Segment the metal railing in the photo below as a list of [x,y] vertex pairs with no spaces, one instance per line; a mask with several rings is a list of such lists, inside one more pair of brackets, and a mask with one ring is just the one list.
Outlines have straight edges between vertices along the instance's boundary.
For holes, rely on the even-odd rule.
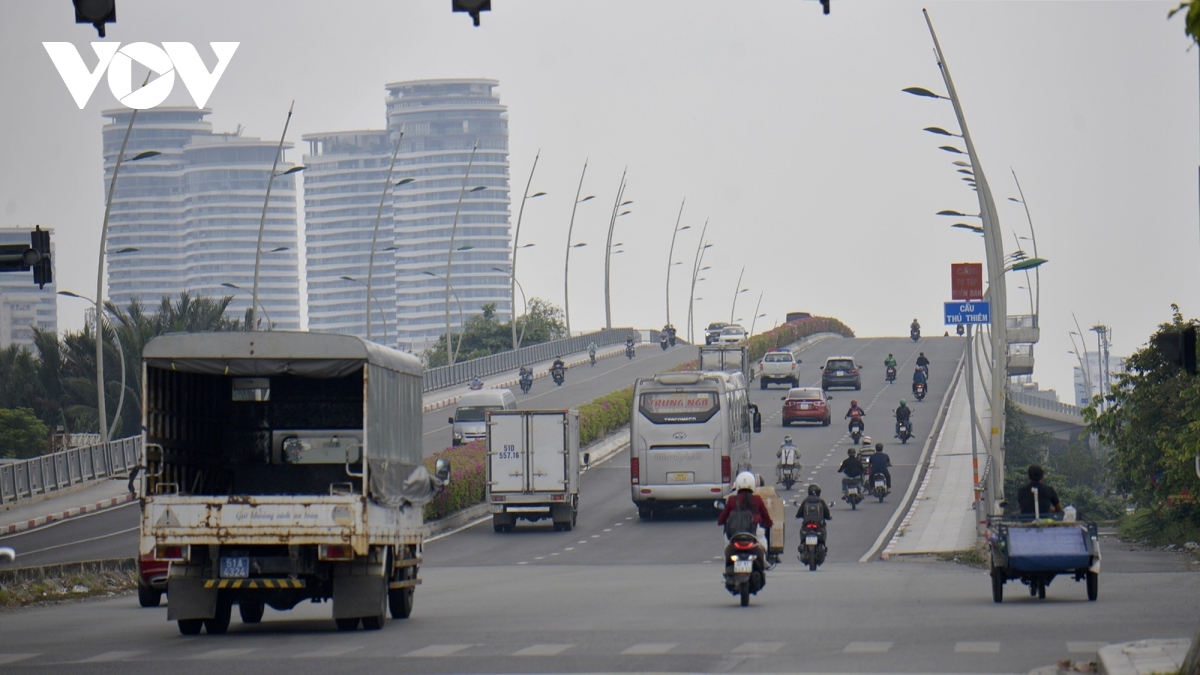
[[[471,360],[425,370],[423,391],[427,392],[468,382],[475,378],[518,369],[520,366],[545,361],[568,354],[586,351],[588,344],[594,341],[599,346],[623,343],[630,332],[642,336],[644,331],[628,328],[612,328],[554,341],[527,346],[515,351],[507,351]],[[651,342],[657,343],[658,331],[649,331]]]
[[1082,416],[1081,409],[1077,406],[1033,395],[1018,391],[1010,391],[1008,395],[1013,402],[1022,405],[1041,409],[1078,417],[1082,420]]
[[127,474],[142,458],[142,439],[138,436],[80,448],[73,448],[33,458],[0,464],[0,503],[10,503],[61,490],[82,483]]

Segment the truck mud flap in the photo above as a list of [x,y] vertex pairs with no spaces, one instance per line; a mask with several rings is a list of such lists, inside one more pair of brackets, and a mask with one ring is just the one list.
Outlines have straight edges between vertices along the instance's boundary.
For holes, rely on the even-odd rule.
[[192,619],[212,619],[215,615],[218,596],[218,591],[214,588],[206,588],[205,580],[200,578],[172,577],[168,579],[168,621]]
[[381,605],[381,597],[386,597],[388,583],[381,563],[365,564],[341,564],[334,569],[332,594],[333,604],[333,619],[373,616],[379,613]]

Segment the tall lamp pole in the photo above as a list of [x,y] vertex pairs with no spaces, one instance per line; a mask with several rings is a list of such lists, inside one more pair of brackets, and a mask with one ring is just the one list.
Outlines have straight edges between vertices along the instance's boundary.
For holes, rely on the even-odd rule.
[[[463,337],[464,330],[460,335],[457,345],[454,348],[453,355],[451,352],[451,337],[448,332],[446,338],[447,361],[452,364],[460,349]],[[465,325],[463,315],[463,310],[461,302],[452,286],[450,288],[458,308],[460,320],[460,327]],[[442,276],[430,271],[424,271],[422,274],[445,280]]]
[[624,215],[630,211],[618,214],[620,207],[632,203],[632,201],[621,202],[626,185],[627,166],[623,173],[610,218],[605,256],[605,278],[604,285],[606,328],[612,329],[611,314],[610,287],[610,262],[612,250],[612,241],[616,218],[620,215]]
[[[454,241],[462,202],[470,172],[478,146],[478,139],[473,146],[461,186],[450,236],[450,242],[447,257],[445,279],[445,316],[448,365],[453,365],[455,355],[450,348],[451,333],[450,310],[451,286],[450,282],[452,257],[454,250]],[[486,186],[478,186],[471,189],[471,193],[481,190]],[[460,305],[460,330],[461,326],[461,303]]]
[[[376,307],[381,314],[381,317],[385,317],[384,310],[372,291],[368,288],[368,302],[374,300]],[[350,276],[343,275],[339,277],[339,279],[361,285],[365,287],[367,285],[362,281]],[[384,342],[388,343],[388,335],[386,321],[385,319],[381,319],[384,329]],[[370,341],[369,336],[367,341]]]
[[536,154],[522,199],[514,235],[512,258],[510,288],[510,305],[512,314],[511,327],[513,351],[519,349],[519,344],[516,327],[517,317],[515,307],[516,285],[516,269],[517,255],[519,248],[519,236],[525,201],[529,198],[535,198],[547,194],[540,191],[532,195],[528,193],[540,154],[540,148]]
[[735,293],[731,304],[730,323],[734,323],[734,317],[737,299],[740,294],[747,291],[748,289],[741,288],[741,283],[744,273],[745,266],[744,265],[739,274],[737,283],[735,287]]
[[[106,238],[112,203],[119,172],[138,110],[134,108],[117,156],[107,195],[99,244],[96,298],[99,303],[103,297],[103,287],[106,253]],[[96,365],[99,427],[101,438],[108,440],[108,429],[104,385],[103,348],[100,313],[98,309],[97,314]],[[136,161],[161,154],[157,151],[145,151],[134,156],[130,161]],[[148,82],[149,72],[143,85]]]
[[670,282],[671,268],[673,265],[673,250],[678,232],[682,230],[690,229],[690,226],[679,227],[683,209],[686,202],[686,197],[681,202],[680,210],[674,227],[668,258],[668,262],[666,274],[666,287],[665,298],[666,320],[667,326],[671,325],[670,312]]
[[693,313],[694,305],[694,290],[702,253],[705,243],[705,236],[707,228],[708,219],[706,219],[698,242],[697,249],[694,259],[689,294],[688,319],[688,342],[695,344],[693,332],[694,326],[694,317]]
[[571,336],[569,305],[569,258],[571,249],[581,247],[584,243],[572,244],[573,223],[575,218],[577,206],[581,203],[594,199],[596,195],[590,195],[581,199],[580,195],[588,161],[585,159],[573,207],[568,231],[567,244],[564,261],[564,310],[567,335]]
[[754,312],[754,318],[751,325],[750,332],[748,335],[748,338],[754,336],[754,328],[757,318],[760,318],[766,316],[765,314],[759,314],[759,309],[761,305],[761,301],[763,296],[763,292],[760,292],[760,296],[756,304],[756,308]]
[[[388,169],[383,187],[375,221],[373,231],[369,256],[367,280],[366,284],[368,308],[366,314],[366,332],[368,341],[372,341],[372,332],[371,313],[369,307],[369,303],[372,296],[373,276],[373,265],[376,248],[376,244],[381,220],[382,211],[391,183],[391,179],[405,129],[404,125],[402,125]],[[413,182],[414,178],[408,177],[395,184],[397,186]],[[386,334],[386,316],[381,309],[381,322],[385,322],[385,336]]]
[[[282,152],[282,148],[293,111],[294,105],[294,100],[289,108],[279,143],[277,147],[267,185],[263,208],[258,229],[253,280],[252,299],[250,311],[250,330],[256,330],[256,314],[259,303],[259,278],[265,223],[273,181],[277,175],[276,171]],[[303,170],[304,166],[295,166],[278,175],[287,175]]]
[[[1013,174],[1015,184],[1018,190],[1019,198],[1009,198],[1010,201],[1019,202],[1024,208],[1029,226],[1030,230],[1030,238],[1033,249],[1033,255],[1036,259],[1038,255],[1036,240],[1036,236],[1029,210],[1020,185],[1014,170],[1010,168]],[[1036,299],[1034,307],[1034,317],[1035,327],[1037,327],[1040,316],[1040,269],[1034,268],[1034,279],[1036,286]]]
[[[111,321],[106,319],[114,333],[114,340],[119,354],[121,373],[121,387],[117,406],[113,420],[114,424],[112,429],[108,429],[102,432],[102,440],[107,442],[112,440],[111,433],[119,422],[125,396],[126,384],[126,364],[124,352],[117,328]],[[95,307],[97,326],[97,341],[102,344],[103,334],[100,328],[100,314],[110,310],[106,307],[102,307],[96,300],[68,291],[58,291],[57,294],[68,297],[83,299],[93,303]]]

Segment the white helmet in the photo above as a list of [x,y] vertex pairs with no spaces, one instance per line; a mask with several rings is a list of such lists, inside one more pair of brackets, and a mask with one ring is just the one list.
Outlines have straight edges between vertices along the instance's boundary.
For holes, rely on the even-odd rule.
[[748,471],[743,471],[736,476],[734,483],[735,490],[739,491],[744,489],[749,490],[753,490],[756,486],[757,482],[753,474]]
[[870,436],[862,436],[861,442],[863,446],[870,446],[874,444]]

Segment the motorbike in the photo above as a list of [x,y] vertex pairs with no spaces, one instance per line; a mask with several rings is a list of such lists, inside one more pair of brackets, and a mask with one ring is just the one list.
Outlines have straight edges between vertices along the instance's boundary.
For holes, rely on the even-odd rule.
[[552,378],[556,385],[561,386],[565,379],[565,369],[560,367],[556,367],[551,369],[551,374]]
[[676,346],[676,333],[674,329],[669,330],[669,345],[672,347]]
[[915,397],[918,401],[922,401],[926,395],[926,384],[922,383],[917,383],[914,392]]
[[912,436],[911,421],[906,420],[899,423],[897,436],[901,441],[902,444],[906,444],[907,442]]
[[912,327],[910,331],[910,337],[914,342],[919,341],[920,337],[920,329],[916,327]]
[[625,349],[625,353],[628,358],[632,360],[634,356],[635,349],[633,343],[627,343]]
[[469,389],[475,391],[482,390],[483,386],[483,382],[477,379],[472,381],[469,385]]
[[860,476],[855,478],[847,478],[843,479],[843,500],[851,505],[852,510],[856,510],[856,506],[863,500],[862,485],[862,480]]
[[532,385],[532,375],[527,372],[520,375],[519,382],[520,387],[523,393],[528,394]]
[[894,382],[896,378],[896,367],[888,365],[886,371],[886,381],[890,384]]
[[785,490],[792,490],[795,484],[799,482],[801,467],[800,463],[788,464],[777,464],[777,483],[783,483]]
[[873,495],[882,503],[889,491],[886,480],[886,476],[882,473],[875,473],[871,475],[870,482]]
[[667,350],[669,346],[669,337],[664,333],[660,335],[660,346],[663,351]]
[[589,351],[589,355],[590,364],[593,368],[596,364],[597,360],[595,351]]
[[743,607],[748,606],[750,595],[755,594],[763,588],[765,580],[765,565],[762,555],[762,549],[756,536],[749,533],[737,533],[731,538],[725,548],[725,556],[726,564],[724,574],[725,587],[733,595],[740,596],[740,603]]
[[810,571],[815,571],[818,565],[824,562],[826,555],[826,548],[824,542],[825,536],[824,527],[819,523],[811,521],[805,521],[802,527],[801,542],[798,548],[798,559],[804,564],[808,565]]
[[859,418],[855,418],[851,420],[849,431],[852,441],[855,445],[859,444],[864,430],[864,422]]

